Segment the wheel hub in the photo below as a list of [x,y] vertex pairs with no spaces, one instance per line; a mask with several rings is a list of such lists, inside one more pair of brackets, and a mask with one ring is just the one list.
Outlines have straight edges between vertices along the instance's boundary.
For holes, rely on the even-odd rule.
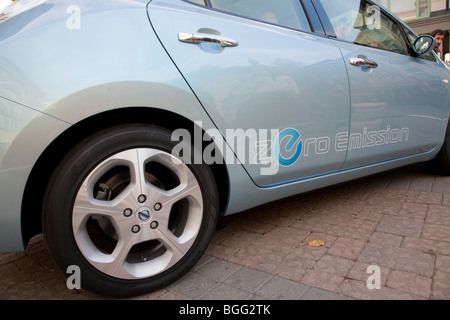
[[138,209],[137,216],[139,224],[140,223],[146,223],[150,221],[151,217],[151,213],[150,209],[143,207],[145,208],[142,208]]

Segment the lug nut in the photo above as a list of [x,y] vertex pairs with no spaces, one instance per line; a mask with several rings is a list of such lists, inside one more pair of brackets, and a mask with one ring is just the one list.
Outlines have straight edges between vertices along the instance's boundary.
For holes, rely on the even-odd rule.
[[136,234],[137,233],[140,231],[140,226],[136,225],[134,225],[131,230],[132,230],[132,232]]
[[146,196],[142,194],[140,195],[139,195],[137,200],[138,200],[139,203],[144,203],[146,200]]
[[154,208],[156,211],[160,211],[162,208],[162,204],[158,202],[158,204],[157,202],[154,206]]
[[126,209],[125,209],[123,213],[125,217],[130,217],[132,214],[132,210],[128,208]]
[[150,228],[152,229],[156,229],[158,227],[159,223],[156,221],[152,221],[150,224]]

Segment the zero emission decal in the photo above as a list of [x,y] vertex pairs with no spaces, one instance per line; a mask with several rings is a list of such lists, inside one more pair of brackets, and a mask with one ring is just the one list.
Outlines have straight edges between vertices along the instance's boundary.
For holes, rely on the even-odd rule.
[[238,158],[239,164],[256,164],[261,166],[261,175],[275,175],[280,167],[289,167],[305,158],[315,155],[325,155],[332,151],[339,152],[378,147],[391,144],[403,143],[408,141],[410,136],[410,128],[394,128],[389,125],[381,130],[371,130],[364,128],[359,132],[339,132],[333,137],[328,136],[304,138],[298,130],[293,128],[277,129],[246,129],[226,129],[225,136],[215,128],[203,130],[200,122],[195,122],[198,127],[194,128],[193,137],[191,132],[185,129],[178,129],[173,132],[171,139],[179,142],[172,150],[172,155],[186,163],[203,164],[235,164]]

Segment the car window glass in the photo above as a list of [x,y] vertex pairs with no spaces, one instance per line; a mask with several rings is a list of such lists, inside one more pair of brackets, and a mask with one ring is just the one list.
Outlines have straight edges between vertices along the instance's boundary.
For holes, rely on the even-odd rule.
[[402,32],[397,23],[381,11],[379,7],[371,4],[363,0],[319,0],[328,16],[336,34],[337,38],[358,44],[382,49],[404,54],[408,54],[408,49],[404,38]]
[[[210,0],[209,3],[212,8],[248,18],[294,29],[304,31],[311,31],[307,18],[298,0],[247,0],[243,1],[235,0]],[[195,0],[191,0],[192,3],[205,4],[204,1]]]

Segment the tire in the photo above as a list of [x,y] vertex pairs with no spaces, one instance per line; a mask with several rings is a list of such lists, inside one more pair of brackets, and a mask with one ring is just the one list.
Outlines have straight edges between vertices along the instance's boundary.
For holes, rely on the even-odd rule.
[[171,132],[162,128],[145,125],[122,125],[104,130],[86,139],[71,150],[55,170],[46,191],[43,206],[43,231],[49,252],[64,273],[70,265],[78,266],[81,273],[81,288],[109,296],[128,297],[147,293],[172,283],[190,270],[207,248],[218,219],[218,195],[213,176],[208,166],[200,164],[185,164],[170,155],[175,143],[171,139]]
[[450,175],[450,132],[449,127],[450,129],[450,123],[448,124],[445,139],[442,147],[437,156],[432,160],[425,163],[428,169],[433,173],[441,175]]

